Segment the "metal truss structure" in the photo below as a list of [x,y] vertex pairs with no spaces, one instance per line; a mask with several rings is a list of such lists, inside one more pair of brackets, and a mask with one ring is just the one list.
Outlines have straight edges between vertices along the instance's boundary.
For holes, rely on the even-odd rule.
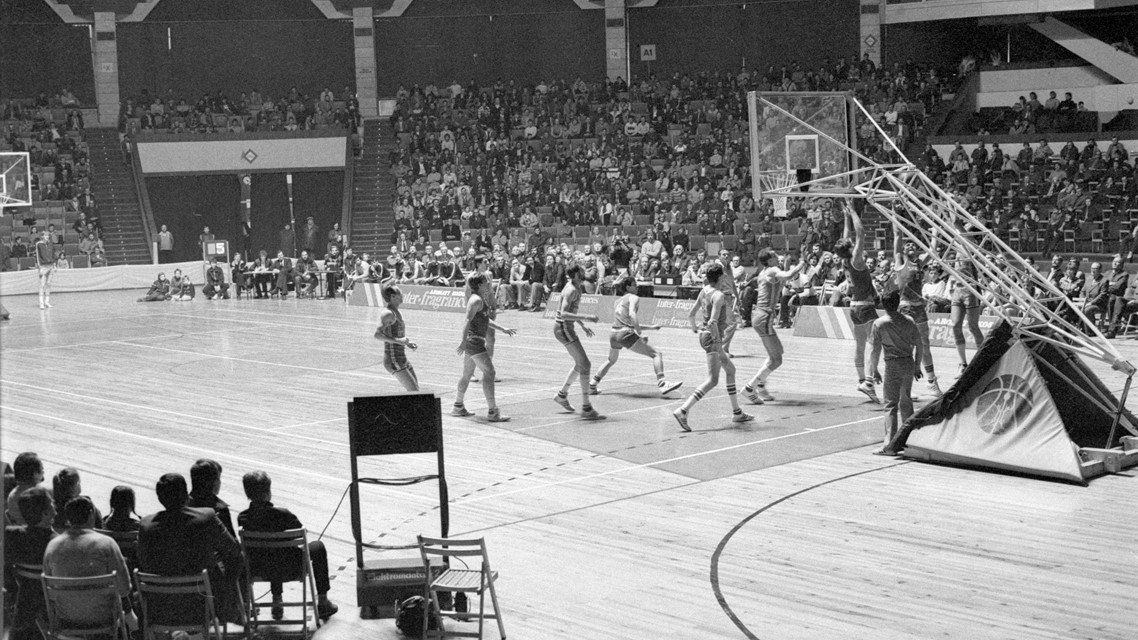
[[[761,108],[794,122],[799,131],[805,129],[830,144],[839,146],[851,157],[849,171],[771,189],[771,180],[761,180],[762,167],[757,165],[759,138],[755,124],[751,128],[753,185],[756,189],[767,188],[754,197],[829,198],[842,201],[847,205],[858,198],[893,224],[894,228],[986,305],[989,312],[1009,322],[1015,334],[1050,343],[1063,350],[1101,361],[1127,377],[1119,405],[1110,409],[1118,423],[1136,368],[1124,359],[1079,307],[1021,256],[911,162],[852,94],[845,97],[876,129],[881,141],[903,161],[897,164],[881,164],[763,96],[787,96],[791,94],[748,93],[751,122],[758,123]],[[975,275],[958,268],[956,260],[969,260],[975,267]],[[1076,381],[1068,381],[1078,389],[1082,386]]]

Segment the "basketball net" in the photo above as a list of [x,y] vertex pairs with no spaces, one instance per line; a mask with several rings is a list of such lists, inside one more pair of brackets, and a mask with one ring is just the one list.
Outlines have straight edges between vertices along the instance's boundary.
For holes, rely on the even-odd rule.
[[784,218],[789,214],[787,205],[788,197],[786,193],[787,188],[797,183],[795,173],[784,171],[772,171],[764,172],[759,175],[763,198],[770,199],[772,203],[774,215],[780,218]]

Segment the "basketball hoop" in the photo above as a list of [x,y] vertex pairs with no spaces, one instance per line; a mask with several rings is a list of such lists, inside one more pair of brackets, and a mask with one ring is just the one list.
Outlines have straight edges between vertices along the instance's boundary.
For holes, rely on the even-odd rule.
[[798,183],[796,177],[792,171],[769,171],[758,174],[761,191],[760,197],[772,200],[774,216],[782,218],[788,215],[787,202],[788,198],[787,194],[792,186]]

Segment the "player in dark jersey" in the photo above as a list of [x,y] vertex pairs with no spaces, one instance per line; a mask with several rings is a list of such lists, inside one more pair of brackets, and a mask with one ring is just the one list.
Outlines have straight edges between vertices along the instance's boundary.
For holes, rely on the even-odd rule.
[[511,336],[517,333],[515,329],[503,327],[491,319],[491,309],[486,300],[492,295],[489,281],[485,273],[475,273],[467,278],[467,285],[471,291],[467,303],[466,324],[464,328],[462,341],[456,351],[464,356],[464,366],[458,382],[455,402],[450,415],[465,417],[474,415],[464,407],[464,397],[475,368],[481,369],[482,375],[482,383],[488,406],[488,418],[490,422],[503,422],[510,419],[501,414],[495,400],[495,372],[490,353],[487,348],[487,334],[491,327]]
[[858,389],[876,403],[880,403],[874,387],[874,381],[866,377],[865,357],[867,341],[872,324],[878,317],[876,309],[876,293],[871,272],[866,265],[864,254],[864,233],[860,218],[848,204],[845,208],[845,224],[843,238],[835,244],[834,252],[840,259],[850,284],[849,291],[851,314],[855,340],[854,364],[858,377]]
[[756,276],[757,294],[752,319],[752,325],[759,336],[767,353],[767,359],[761,368],[744,388],[744,393],[753,404],[760,404],[774,399],[766,389],[766,378],[782,364],[784,349],[774,327],[782,290],[786,282],[796,277],[806,263],[802,261],[789,270],[779,269],[779,257],[770,247],[760,250],[757,259],[759,271]]
[[916,245],[911,242],[902,244],[902,230],[895,224],[894,229],[894,267],[896,283],[900,294],[899,312],[912,320],[917,326],[920,334],[922,363],[930,392],[937,396],[943,395],[935,374],[930,345],[930,332],[926,302],[922,294],[924,265]]
[[39,284],[39,303],[40,309],[52,308],[50,301],[51,283],[55,270],[56,262],[54,247],[51,243],[49,231],[45,229],[37,240],[35,246],[34,255],[36,262]]
[[604,418],[591,405],[589,398],[591,363],[575,331],[575,326],[579,323],[587,336],[592,337],[594,333],[584,322],[598,322],[598,316],[578,313],[584,272],[580,264],[573,264],[566,272],[567,282],[561,292],[560,305],[555,317],[554,336],[566,348],[573,359],[574,366],[554,400],[567,411],[575,411],[568,399],[568,392],[574,380],[579,379],[582,392],[582,406],[581,417],[588,420],[596,420]]
[[405,336],[405,324],[399,308],[403,298],[400,288],[391,282],[381,285],[381,294],[386,306],[380,312],[379,325],[375,333],[375,338],[384,342],[384,366],[404,387],[409,392],[419,391],[417,376],[406,356],[406,349],[416,350],[418,346]]
[[[697,388],[673,414],[683,431],[691,431],[688,421],[688,411],[712,389],[717,386],[720,368],[725,372],[728,396],[733,410],[733,422],[740,423],[752,421],[753,417],[743,412],[738,402],[735,384],[735,367],[722,345],[728,325],[727,298],[724,292],[726,285],[723,280],[728,278],[720,264],[712,264],[707,270],[705,277],[706,282],[689,314],[692,330],[699,335],[699,342],[706,354],[709,377]],[[703,317],[697,322],[697,314]]]
[[597,386],[616,362],[624,349],[652,358],[658,386],[662,395],[666,395],[682,386],[682,382],[668,383],[665,379],[663,359],[659,351],[650,346],[641,334],[642,330],[659,330],[661,325],[640,325],[638,318],[639,297],[636,293],[636,280],[628,275],[621,275],[614,284],[614,292],[622,297],[614,304],[614,320],[610,337],[610,350],[608,359],[594,376],[589,386],[590,395],[595,395],[599,393]]

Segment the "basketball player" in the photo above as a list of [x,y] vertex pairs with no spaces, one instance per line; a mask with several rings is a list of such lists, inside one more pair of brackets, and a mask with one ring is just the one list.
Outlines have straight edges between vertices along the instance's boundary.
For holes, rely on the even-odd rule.
[[774,326],[777,317],[781,293],[786,282],[796,277],[806,264],[802,259],[790,270],[779,269],[779,257],[770,247],[761,249],[756,259],[760,270],[756,277],[757,293],[752,319],[752,324],[767,353],[767,359],[761,368],[744,388],[744,393],[751,402],[760,405],[775,398],[766,390],[766,380],[771,373],[782,365],[784,348]]
[[[712,389],[717,386],[720,368],[725,372],[728,396],[733,410],[733,422],[742,423],[752,421],[754,417],[743,412],[736,397],[735,376],[735,367],[722,345],[728,324],[727,299],[724,290],[728,285],[722,281],[729,279],[720,263],[712,263],[705,275],[706,284],[701,290],[689,314],[692,330],[699,335],[699,343],[706,353],[709,377],[695,390],[673,414],[683,431],[691,431],[688,421],[688,411]],[[702,324],[697,323],[696,316],[702,311]]]
[[668,383],[665,378],[662,354],[649,345],[641,334],[643,330],[660,330],[660,325],[641,325],[638,320],[639,297],[636,293],[636,280],[627,274],[619,277],[614,284],[614,292],[622,297],[615,303],[613,330],[610,336],[610,350],[608,359],[593,378],[589,386],[589,394],[594,395],[599,394],[598,385],[618,359],[623,348],[652,359],[660,392],[663,397],[682,386],[682,382]]
[[587,337],[591,337],[595,334],[583,322],[598,322],[598,316],[578,313],[584,270],[579,264],[573,264],[566,272],[567,282],[561,292],[559,307],[555,317],[554,336],[568,351],[574,362],[574,366],[569,373],[561,389],[553,400],[569,412],[575,411],[568,399],[568,392],[574,380],[579,378],[582,394],[582,403],[581,418],[588,420],[598,420],[604,418],[591,405],[589,398],[591,363],[575,331],[576,322],[580,324]]
[[37,239],[34,252],[37,267],[39,286],[39,306],[41,310],[53,307],[50,302],[51,282],[56,264],[55,255],[49,232],[46,228]]
[[734,357],[730,352],[731,344],[738,328],[739,320],[737,309],[737,304],[739,299],[738,288],[733,276],[730,254],[726,249],[721,249],[718,254],[718,262],[722,267],[724,275],[724,294],[727,299],[727,326],[722,346],[730,359]]
[[[951,297],[951,318],[954,341],[959,356],[961,373],[967,366],[966,342],[963,327],[965,320],[978,350],[983,341],[984,337],[979,325],[981,306],[979,298],[970,291],[961,279],[954,276],[950,279]],[[970,277],[973,283],[977,282],[977,275],[975,265],[958,252],[956,264],[956,271]]]
[[902,233],[900,227],[894,224],[894,264],[896,283],[900,293],[899,311],[915,323],[920,333],[922,362],[929,391],[935,396],[942,395],[935,373],[930,344],[930,332],[926,301],[923,296],[922,276],[924,269],[924,262],[920,257],[916,244],[909,242],[902,245]]
[[903,424],[913,413],[911,393],[912,382],[923,376],[917,365],[922,359],[923,340],[915,323],[899,311],[901,296],[900,291],[893,291],[883,297],[882,303],[887,315],[874,321],[870,332],[871,352],[870,356],[871,372],[877,373],[879,359],[884,351],[885,372],[882,386],[886,412],[883,448],[875,453],[882,455],[896,455],[887,447],[897,434],[898,424]]
[[418,346],[405,336],[405,324],[399,309],[403,298],[400,288],[391,280],[381,286],[381,295],[386,306],[380,312],[379,325],[375,333],[375,338],[384,342],[384,368],[401,383],[408,392],[419,391],[417,376],[406,356],[406,349],[416,350]]
[[475,368],[482,370],[482,384],[488,406],[488,418],[490,422],[504,422],[510,420],[501,414],[495,400],[495,375],[494,366],[487,345],[487,333],[491,327],[512,336],[517,330],[499,325],[491,319],[492,309],[486,301],[492,296],[488,277],[482,273],[475,273],[467,278],[467,285],[472,292],[467,301],[466,324],[463,333],[463,339],[456,352],[464,355],[464,366],[458,382],[455,401],[450,415],[461,417],[474,415],[464,407],[464,397]]
[[848,203],[845,209],[845,221],[843,238],[835,244],[834,253],[839,257],[849,283],[849,292],[851,312],[855,341],[854,363],[858,378],[858,391],[863,392],[873,403],[880,403],[874,387],[874,381],[865,377],[865,348],[872,322],[878,317],[875,306],[876,291],[874,287],[872,275],[866,264],[864,254],[864,233],[860,218]]
[[[491,265],[490,255],[480,254],[475,259],[475,267],[473,273],[480,273],[486,278],[487,286],[492,288],[493,276],[490,271]],[[496,333],[492,324],[486,333],[486,346],[489,357],[493,358],[496,341]],[[484,303],[489,307],[490,318],[495,319],[497,315],[497,303],[496,296],[492,293],[484,299]],[[467,300],[473,292],[468,280],[465,289]],[[501,378],[496,378],[494,382],[502,382]],[[471,382],[479,381],[472,377]]]

